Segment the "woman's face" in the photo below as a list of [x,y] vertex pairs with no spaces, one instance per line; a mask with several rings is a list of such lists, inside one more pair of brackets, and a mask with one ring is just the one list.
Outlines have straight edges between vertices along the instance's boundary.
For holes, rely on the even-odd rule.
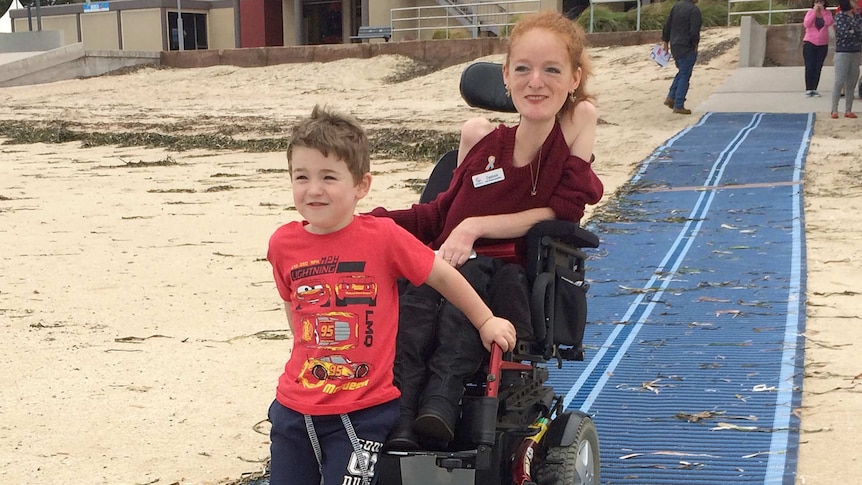
[[536,28],[526,32],[511,46],[503,73],[504,81],[510,90],[513,102],[522,118],[542,120],[555,117],[569,95],[577,86],[580,80],[580,70],[573,70],[565,44],[556,34],[543,29]]

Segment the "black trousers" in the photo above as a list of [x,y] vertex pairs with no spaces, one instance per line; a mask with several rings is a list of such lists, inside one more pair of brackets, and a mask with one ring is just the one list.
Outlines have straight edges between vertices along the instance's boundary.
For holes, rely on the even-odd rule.
[[817,90],[819,84],[822,68],[828,53],[828,45],[817,46],[807,41],[803,43],[803,55],[805,67],[805,81],[806,91]]
[[[396,384],[402,392],[401,405],[402,414],[415,414],[421,407],[422,403],[434,398],[443,398],[456,406],[463,394],[465,384],[476,374],[487,355],[478,332],[464,314],[428,285],[416,286],[407,285],[400,295],[400,314],[394,373]],[[461,273],[496,315],[509,319],[517,328],[521,337],[531,332],[528,294],[523,269],[494,258],[480,256],[470,260],[458,269]]]

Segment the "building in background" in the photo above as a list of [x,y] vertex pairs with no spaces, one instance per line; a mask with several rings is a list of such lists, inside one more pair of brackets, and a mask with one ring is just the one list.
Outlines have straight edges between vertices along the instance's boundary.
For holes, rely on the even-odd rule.
[[[181,14],[183,30],[183,48],[188,49],[220,49],[292,45],[338,44],[354,42],[360,26],[384,26],[393,28],[392,40],[409,40],[487,35],[500,35],[503,28],[496,25],[515,21],[518,15],[509,13],[553,9],[561,11],[563,0],[486,1],[477,0],[290,0],[155,0],[116,0],[41,7],[39,22],[42,30],[62,30],[65,44],[82,42],[86,49],[158,51],[180,49],[177,17]],[[39,30],[32,10],[16,9],[11,11],[12,32]]]

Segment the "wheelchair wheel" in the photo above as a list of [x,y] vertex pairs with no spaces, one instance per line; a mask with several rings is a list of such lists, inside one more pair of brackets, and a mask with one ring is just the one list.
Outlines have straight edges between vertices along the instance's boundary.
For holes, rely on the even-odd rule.
[[577,429],[574,440],[569,446],[549,446],[544,460],[537,474],[540,477],[546,477],[551,480],[538,480],[544,485],[600,485],[600,464],[598,435],[592,419],[585,415],[571,417],[580,421],[576,423]]

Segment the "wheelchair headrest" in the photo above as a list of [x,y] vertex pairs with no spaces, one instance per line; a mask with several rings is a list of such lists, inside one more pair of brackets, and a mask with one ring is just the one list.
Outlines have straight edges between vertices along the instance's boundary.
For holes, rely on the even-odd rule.
[[469,106],[493,111],[513,113],[517,111],[510,97],[506,95],[505,87],[502,74],[502,64],[487,62],[477,62],[470,65],[463,71],[460,83],[460,90],[462,97]]

